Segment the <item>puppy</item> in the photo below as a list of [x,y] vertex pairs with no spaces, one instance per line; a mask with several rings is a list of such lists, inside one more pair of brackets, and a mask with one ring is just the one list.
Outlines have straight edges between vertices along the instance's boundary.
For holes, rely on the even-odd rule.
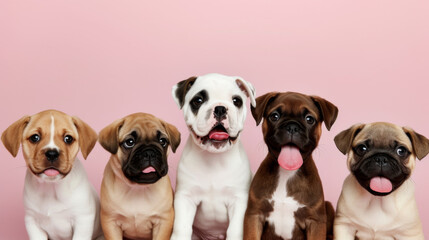
[[150,239],[163,240],[170,239],[174,220],[173,199],[173,192],[168,174],[168,167],[167,156],[170,148],[174,153],[180,142],[180,134],[174,126],[161,120],[150,114],[142,113],[136,113],[118,120],[103,129],[99,135],[99,141],[104,148],[112,154],[108,163],[105,168],[101,189],[101,223],[107,239],[123,239],[123,237],[133,239]]
[[408,240],[415,239],[424,239],[422,228],[414,195],[414,185],[410,177],[415,166],[416,158],[421,159],[429,153],[429,140],[425,137],[408,128],[398,126],[390,123],[377,122],[369,124],[357,124],[335,136],[335,144],[342,153],[347,154],[347,166],[351,173],[344,181],[342,192],[337,205],[337,212],[334,224],[334,237],[339,240],[370,239],[404,239]]
[[190,134],[180,160],[177,172],[177,182],[174,205],[176,214],[172,239],[233,239],[243,239],[243,222],[251,176],[250,166],[244,149],[239,139],[246,116],[246,99],[250,96],[251,104],[255,107],[254,90],[253,85],[238,77],[233,77],[216,74],[208,74],[203,76],[193,77],[180,82],[173,87],[172,94],[178,106],[182,109]]
[[97,141],[97,133],[79,118],[69,116],[64,113],[53,110],[47,110],[31,116],[25,116],[14,123],[3,132],[1,139],[9,152],[16,158],[21,142],[24,157],[27,167],[24,189],[25,219],[26,228],[30,239],[94,239],[102,235],[99,219],[99,202],[97,194],[89,182],[83,166],[76,157],[80,147],[83,156],[85,160]]
[[252,108],[252,114],[258,126],[264,117],[262,128],[265,143],[268,147],[269,152],[257,171],[250,187],[249,199],[244,222],[244,239],[248,240],[259,239],[326,239],[328,230],[332,235],[332,224],[334,216],[334,211],[332,206],[329,202],[325,202],[322,185],[318,172],[312,157],[312,152],[316,148],[322,132],[321,127],[323,121],[328,131],[335,122],[338,112],[337,107],[323,98],[291,92],[282,93],[272,92],[256,98],[256,107]]

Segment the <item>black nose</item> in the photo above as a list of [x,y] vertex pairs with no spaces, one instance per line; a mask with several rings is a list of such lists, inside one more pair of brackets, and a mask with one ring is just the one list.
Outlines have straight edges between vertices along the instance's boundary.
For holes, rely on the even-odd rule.
[[387,157],[382,155],[378,155],[374,157],[374,159],[377,165],[382,166],[383,166],[387,165],[387,161],[388,161]]
[[223,106],[216,106],[214,110],[214,116],[218,118],[221,118],[225,116],[227,112],[227,109]]
[[152,150],[147,150],[143,152],[143,159],[146,160],[150,160],[156,158],[156,152]]
[[295,123],[290,123],[286,125],[286,129],[288,133],[293,134],[299,132],[299,126]]
[[49,150],[45,152],[45,156],[47,157],[48,161],[54,162],[55,161],[58,159],[59,153],[57,150]]

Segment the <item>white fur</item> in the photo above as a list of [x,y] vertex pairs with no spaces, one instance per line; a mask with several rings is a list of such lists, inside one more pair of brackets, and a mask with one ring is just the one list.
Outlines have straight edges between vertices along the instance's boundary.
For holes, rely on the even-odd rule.
[[424,240],[416,202],[414,196],[414,184],[411,179],[405,181],[398,189],[386,196],[381,197],[372,195],[363,188],[360,185],[354,176],[351,173],[344,182],[342,191],[337,208],[337,213],[334,224],[334,239],[341,240],[354,240],[356,235],[360,239],[365,240],[369,239],[404,240]]
[[271,213],[266,220],[270,225],[274,226],[275,232],[276,234],[284,239],[292,239],[292,232],[295,226],[295,219],[294,212],[305,205],[300,204],[293,198],[287,196],[287,185],[288,180],[294,176],[296,171],[288,171],[282,168],[279,168],[279,177],[277,186],[269,202],[272,203],[274,209]]
[[43,148],[46,149],[50,149],[59,151],[59,147],[55,144],[54,140],[55,132],[55,121],[53,116],[51,116],[51,120],[50,133],[50,140],[48,144]]
[[25,221],[28,234],[31,240],[36,239],[92,239],[101,234],[101,230],[99,220],[99,203],[97,193],[89,182],[85,171],[80,161],[77,158],[70,173],[61,180],[53,181],[46,181],[37,177],[28,170],[26,176],[24,189]]
[[[177,173],[177,184],[174,202],[175,218],[173,233],[171,239],[224,239],[226,234],[226,239],[243,239],[243,227],[244,215],[247,205],[248,194],[251,178],[251,173],[247,156],[239,139],[234,143],[217,149],[213,146],[203,146],[191,132],[182,154]],[[197,79],[185,97],[183,109],[186,124],[199,136],[207,135],[215,123],[212,114],[214,107],[220,105],[225,106],[228,110],[228,116],[224,123],[230,136],[237,136],[243,127],[246,116],[246,95],[238,86],[236,80],[240,79],[240,83],[246,84],[251,91],[250,98],[254,104],[254,91],[251,85],[238,77],[230,77],[217,74],[208,74]],[[209,101],[202,105],[196,117],[192,112],[188,102],[201,90],[206,90],[209,95]],[[236,109],[232,102],[232,96],[240,96],[243,101],[242,109]],[[174,97],[177,86],[172,88]],[[209,114],[210,119],[206,120]]]

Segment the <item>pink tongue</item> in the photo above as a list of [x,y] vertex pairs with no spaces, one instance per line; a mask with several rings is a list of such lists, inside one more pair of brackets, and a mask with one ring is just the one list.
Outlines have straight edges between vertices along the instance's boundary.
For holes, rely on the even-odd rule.
[[303,160],[299,150],[297,147],[290,146],[286,146],[282,148],[278,158],[278,162],[281,167],[287,170],[295,170],[299,169],[302,165],[303,164]]
[[48,169],[44,171],[44,174],[50,177],[55,176],[57,176],[59,173],[59,171],[54,169]]
[[381,177],[375,177],[371,179],[370,183],[370,187],[373,191],[381,193],[388,193],[392,191],[392,184],[388,179]]
[[220,141],[225,140],[229,138],[229,134],[223,131],[220,131],[214,130],[209,133],[209,138],[213,140],[217,140]]
[[156,170],[152,167],[148,167],[146,168],[141,172],[146,173],[156,172]]

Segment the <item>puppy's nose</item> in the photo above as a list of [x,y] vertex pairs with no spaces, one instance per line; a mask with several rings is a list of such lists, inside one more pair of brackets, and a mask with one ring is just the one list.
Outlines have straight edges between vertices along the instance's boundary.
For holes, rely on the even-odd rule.
[[293,134],[299,131],[299,126],[297,124],[293,123],[289,123],[286,127],[287,132],[291,134]]
[[45,156],[47,157],[48,161],[54,162],[54,161],[58,159],[59,153],[57,150],[49,150],[45,152]]
[[223,106],[216,106],[214,110],[214,113],[215,117],[220,118],[225,116],[227,112],[227,109]]
[[376,157],[375,155],[375,160],[376,164],[380,166],[384,166],[387,165],[387,157],[382,155],[377,155]]

